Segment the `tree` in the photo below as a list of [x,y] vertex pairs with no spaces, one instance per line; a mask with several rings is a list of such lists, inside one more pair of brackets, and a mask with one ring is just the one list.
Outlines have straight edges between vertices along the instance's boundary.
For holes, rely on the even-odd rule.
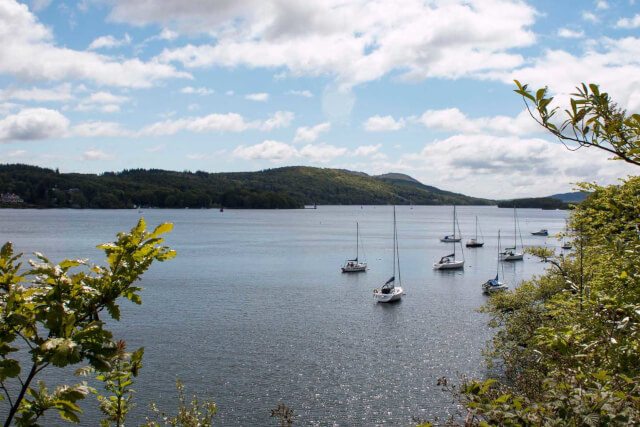
[[47,410],[55,410],[66,420],[78,422],[80,410],[75,403],[86,396],[90,389],[84,384],[58,386],[52,393],[41,380],[37,389],[31,386],[38,374],[48,367],[62,367],[87,362],[90,368],[103,373],[113,373],[123,368],[118,345],[100,317],[105,313],[115,320],[120,320],[119,298],[124,297],[137,304],[141,303],[140,292],[143,288],[134,285],[154,261],[164,261],[175,257],[175,252],[162,245],[163,240],[160,236],[172,229],[172,224],[161,224],[152,233],[147,232],[145,220],[141,219],[130,232],[118,234],[117,241],[97,246],[107,254],[107,266],[89,265],[86,260],[65,260],[56,266],[39,253],[35,253],[37,261],[29,261],[31,269],[22,274],[19,260],[22,254],[15,255],[12,244],[8,241],[0,251],[0,378],[1,400],[5,401],[7,418],[4,425],[9,426],[13,420],[19,425],[34,425]]
[[[627,115],[626,111],[619,108],[606,92],[601,92],[597,84],[583,84],[576,88],[577,92],[570,95],[570,109],[564,109],[568,119],[559,124],[554,123],[559,107],[549,108],[554,98],[548,96],[548,88],[537,89],[534,94],[528,87],[515,80],[518,89],[514,91],[521,95],[528,111],[535,120],[560,140],[568,149],[575,150],[584,147],[595,147],[611,154],[616,158],[640,166],[640,114]],[[533,113],[531,103],[537,114]]]
[[[492,296],[481,310],[490,315],[489,325],[497,330],[487,350],[487,365],[500,367],[505,376],[500,380],[490,379],[483,381],[464,379],[456,386],[444,380],[440,381],[468,411],[463,425],[582,425],[587,426],[630,425],[640,420],[640,311],[640,177],[631,177],[616,185],[601,187],[595,184],[581,184],[580,188],[590,194],[571,214],[565,238],[572,239],[574,252],[562,255],[541,247],[528,250],[551,266],[544,275],[522,283],[511,292]],[[558,127],[550,122],[556,111],[547,108],[552,98],[547,98],[547,89],[539,89],[534,96],[526,86],[516,82],[528,108],[531,101],[541,118],[537,121],[564,142],[574,142],[580,147],[596,147],[632,164],[640,164],[639,135],[639,116],[635,114],[629,117],[617,108],[606,93],[600,93],[597,85],[581,86],[567,113],[570,118]]]

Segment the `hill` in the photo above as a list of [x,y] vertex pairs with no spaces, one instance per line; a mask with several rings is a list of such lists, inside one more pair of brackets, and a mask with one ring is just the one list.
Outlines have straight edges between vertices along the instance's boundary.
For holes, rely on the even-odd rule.
[[572,192],[568,193],[561,193],[552,195],[548,197],[560,200],[566,203],[581,203],[588,195],[588,193],[582,192]]
[[498,207],[503,208],[511,208],[515,206],[519,208],[537,208],[549,210],[556,209],[568,209],[570,208],[569,204],[555,198],[547,197],[542,197],[538,198],[526,198],[498,201]]
[[233,208],[297,208],[310,204],[413,204],[436,205],[444,204],[479,205],[493,204],[492,201],[444,191],[424,185],[410,177],[399,179],[398,174],[376,177],[356,172],[308,167],[286,167],[253,172],[217,173],[136,169],[97,174],[60,173],[54,170],[28,165],[9,164],[0,166],[0,193],[14,193],[24,200],[24,206],[55,208],[63,207],[84,208],[130,208],[137,206],[168,208],[207,208],[221,206]]

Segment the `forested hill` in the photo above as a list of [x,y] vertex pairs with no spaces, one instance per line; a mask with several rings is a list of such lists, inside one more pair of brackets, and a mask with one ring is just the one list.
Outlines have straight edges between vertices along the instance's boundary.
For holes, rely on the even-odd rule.
[[[494,203],[488,200],[470,197],[426,186],[403,174],[390,174],[377,177],[349,171],[308,167],[286,167],[255,172],[226,173],[178,172],[153,169],[149,170],[139,169],[94,174],[62,173],[49,169],[19,164],[0,165],[0,193],[14,193],[24,200],[23,206],[91,208],[131,208],[135,206],[167,208],[206,208],[222,206],[232,208],[296,208],[314,204],[405,204],[436,205],[441,204],[478,205]],[[4,207],[17,205],[2,203]]]

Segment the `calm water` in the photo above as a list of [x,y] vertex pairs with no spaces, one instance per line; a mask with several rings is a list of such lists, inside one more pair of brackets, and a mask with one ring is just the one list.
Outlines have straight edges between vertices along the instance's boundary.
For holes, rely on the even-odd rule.
[[[147,411],[145,404],[153,400],[162,408],[175,404],[175,377],[180,377],[189,393],[196,391],[213,397],[219,409],[216,425],[270,425],[269,410],[282,402],[295,409],[297,423],[316,425],[410,425],[412,417],[445,416],[451,407],[451,399],[435,384],[438,376],[484,375],[481,352],[490,333],[484,316],[474,311],[486,301],[480,290],[480,284],[496,274],[497,232],[502,229],[503,247],[514,239],[512,210],[489,207],[461,207],[457,209],[463,238],[474,234],[476,214],[486,243],[482,249],[464,249],[466,264],[463,272],[433,271],[431,263],[450,252],[453,245],[439,242],[439,238],[451,231],[452,207],[397,207],[402,283],[407,295],[396,305],[374,304],[371,292],[391,275],[392,207],[356,206],[287,211],[146,210],[143,214],[151,229],[163,221],[176,225],[165,241],[179,253],[174,260],[154,265],[144,277],[143,306],[122,301],[122,322],[111,326],[117,339],[126,339],[130,350],[146,346],[144,365],[136,385],[138,406],[130,416],[128,425],[141,423]],[[0,241],[12,240],[19,252],[40,251],[56,263],[65,258],[88,257],[95,263],[103,263],[103,253],[94,246],[114,239],[117,232],[130,229],[141,215],[135,211],[49,210],[4,210],[0,210]],[[563,230],[566,211],[518,210],[524,244],[560,247],[557,239],[531,236],[530,232],[546,227],[552,235]],[[543,271],[544,265],[526,255],[524,261],[504,265],[504,277],[509,285]],[[341,274],[342,261],[355,255],[355,221],[359,221],[363,251],[370,268],[365,274]],[[93,398],[85,406],[85,421],[98,419]],[[57,415],[48,415],[45,424],[57,424]]]

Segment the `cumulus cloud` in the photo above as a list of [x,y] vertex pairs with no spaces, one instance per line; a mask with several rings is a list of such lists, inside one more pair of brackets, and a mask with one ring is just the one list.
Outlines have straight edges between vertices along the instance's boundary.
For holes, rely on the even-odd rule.
[[114,122],[91,121],[72,126],[69,131],[68,136],[73,137],[75,136],[80,137],[103,137],[126,136],[131,136],[132,132],[123,129],[120,123]]
[[300,155],[305,158],[314,163],[328,163],[338,157],[344,156],[348,150],[343,147],[338,147],[326,144],[320,144],[314,145],[308,144],[300,149]]
[[164,63],[179,62],[190,68],[216,66],[234,67],[240,65],[251,67],[283,68],[288,75],[334,75],[341,85],[352,85],[374,80],[397,69],[405,79],[423,79],[432,77],[457,78],[481,71],[509,69],[524,62],[520,55],[512,53],[512,49],[533,45],[536,36],[530,28],[534,23],[536,10],[518,0],[453,0],[446,2],[424,2],[420,0],[402,0],[400,5],[396,2],[367,2],[356,0],[331,0],[320,2],[300,2],[296,0],[243,0],[219,3],[217,8],[203,8],[199,0],[183,1],[178,6],[173,0],[151,0],[143,2],[113,0],[110,19],[140,25],[155,23],[175,25],[180,31],[211,35],[211,43],[191,44],[174,49],[165,49],[157,58]]
[[380,116],[376,115],[367,119],[363,125],[364,129],[371,132],[382,131],[393,131],[398,130],[404,127],[405,123],[404,119],[395,120],[391,115],[384,116]]
[[357,157],[371,157],[379,159],[387,157],[383,154],[378,152],[383,145],[379,144],[376,145],[372,145],[360,146],[353,151],[352,156]]
[[248,160],[267,160],[276,163],[282,163],[299,156],[299,154],[296,148],[288,144],[281,142],[271,140],[267,140],[262,143],[246,147],[242,145],[237,147],[232,153],[232,156]]
[[317,140],[322,133],[328,132],[331,128],[331,122],[325,122],[312,127],[297,127],[294,139],[294,143],[299,142],[313,142]]
[[186,94],[195,94],[203,96],[208,95],[215,93],[214,89],[209,89],[204,87],[196,88],[189,86],[187,86],[180,90],[181,93]]
[[3,90],[0,90],[0,99],[25,101],[48,102],[63,102],[73,100],[72,88],[71,84],[66,83],[52,88],[39,88],[33,87],[29,89],[15,88],[7,88]]
[[4,142],[8,142],[45,139],[50,138],[60,137],[64,135],[69,125],[69,120],[58,111],[44,108],[34,108],[30,109],[24,109],[15,114],[9,115],[0,120],[0,141]]
[[[589,83],[598,83],[602,90],[606,90],[622,108],[632,111],[638,111],[640,107],[640,87],[637,83],[640,72],[640,39],[635,37],[628,37],[617,40],[608,38],[601,39],[594,48],[590,48],[581,56],[562,50],[548,50],[543,56],[536,58],[530,66],[524,67],[505,73],[489,73],[484,77],[500,80],[513,86],[513,79],[529,84],[531,88],[549,87],[551,93],[558,95],[556,101],[566,100],[568,94],[575,92],[575,87],[582,82]],[[562,109],[567,108],[566,104],[562,105]]]
[[573,30],[566,28],[560,28],[558,31],[558,35],[559,37],[568,38],[580,38],[584,37],[585,32],[581,30],[579,31]]
[[104,113],[115,113],[120,111],[120,104],[122,104],[130,101],[130,98],[122,95],[116,95],[105,91],[101,91],[92,94],[81,101],[74,109],[77,111],[87,111],[98,110]]
[[138,59],[121,59],[86,51],[80,51],[56,46],[51,30],[38,21],[37,17],[31,13],[26,5],[13,0],[5,0],[0,5],[0,72],[24,79],[55,81],[67,79],[82,79],[95,82],[101,85],[125,87],[149,87],[160,80],[171,78],[192,78],[189,73],[176,70],[174,66],[154,61],[144,62]]
[[524,110],[515,117],[501,116],[488,117],[473,119],[469,118],[457,108],[450,108],[439,110],[427,110],[423,115],[418,118],[412,118],[412,120],[422,124],[426,127],[435,130],[473,134],[485,132],[490,132],[495,134],[510,135],[529,135],[543,133],[545,132],[530,116],[528,112]]
[[291,90],[287,92],[287,94],[299,96],[309,98],[313,97],[313,95],[311,91],[307,90]]
[[242,115],[235,113],[220,114],[216,113],[205,116],[197,117],[193,117],[157,122],[145,127],[137,133],[141,136],[148,136],[171,135],[181,131],[187,131],[199,133],[210,132],[242,132],[248,130],[254,130],[269,131],[280,128],[289,126],[294,117],[293,113],[285,111],[278,111],[266,120],[261,120],[247,121]]
[[640,14],[636,14],[633,18],[629,19],[630,18],[622,18],[616,22],[616,28],[631,29],[640,28]]
[[583,11],[582,14],[582,19],[586,21],[594,23],[598,23],[600,20],[598,17],[598,16],[591,12],[587,11]]
[[111,160],[115,159],[115,156],[106,153],[101,150],[93,148],[90,148],[83,153],[82,159],[86,161],[92,161]]
[[125,45],[131,44],[131,38],[126,32],[122,39],[118,39],[111,35],[102,36],[92,41],[88,48],[89,50],[106,49],[110,49],[119,47]]
[[265,102],[269,99],[269,94],[267,93],[252,93],[254,94],[249,94],[245,95],[245,99],[252,100],[252,101]]
[[457,135],[427,144],[420,153],[405,155],[404,160],[412,166],[411,170],[415,177],[438,187],[473,195],[492,198],[529,197],[533,195],[545,196],[551,193],[570,190],[570,187],[559,187],[560,183],[566,183],[597,180],[602,185],[615,183],[619,176],[634,172],[633,167],[622,162],[614,162],[607,160],[607,155],[600,150],[594,149],[582,149],[572,153],[559,143],[537,138],[525,139],[515,136],[503,137],[481,134],[476,135]]

